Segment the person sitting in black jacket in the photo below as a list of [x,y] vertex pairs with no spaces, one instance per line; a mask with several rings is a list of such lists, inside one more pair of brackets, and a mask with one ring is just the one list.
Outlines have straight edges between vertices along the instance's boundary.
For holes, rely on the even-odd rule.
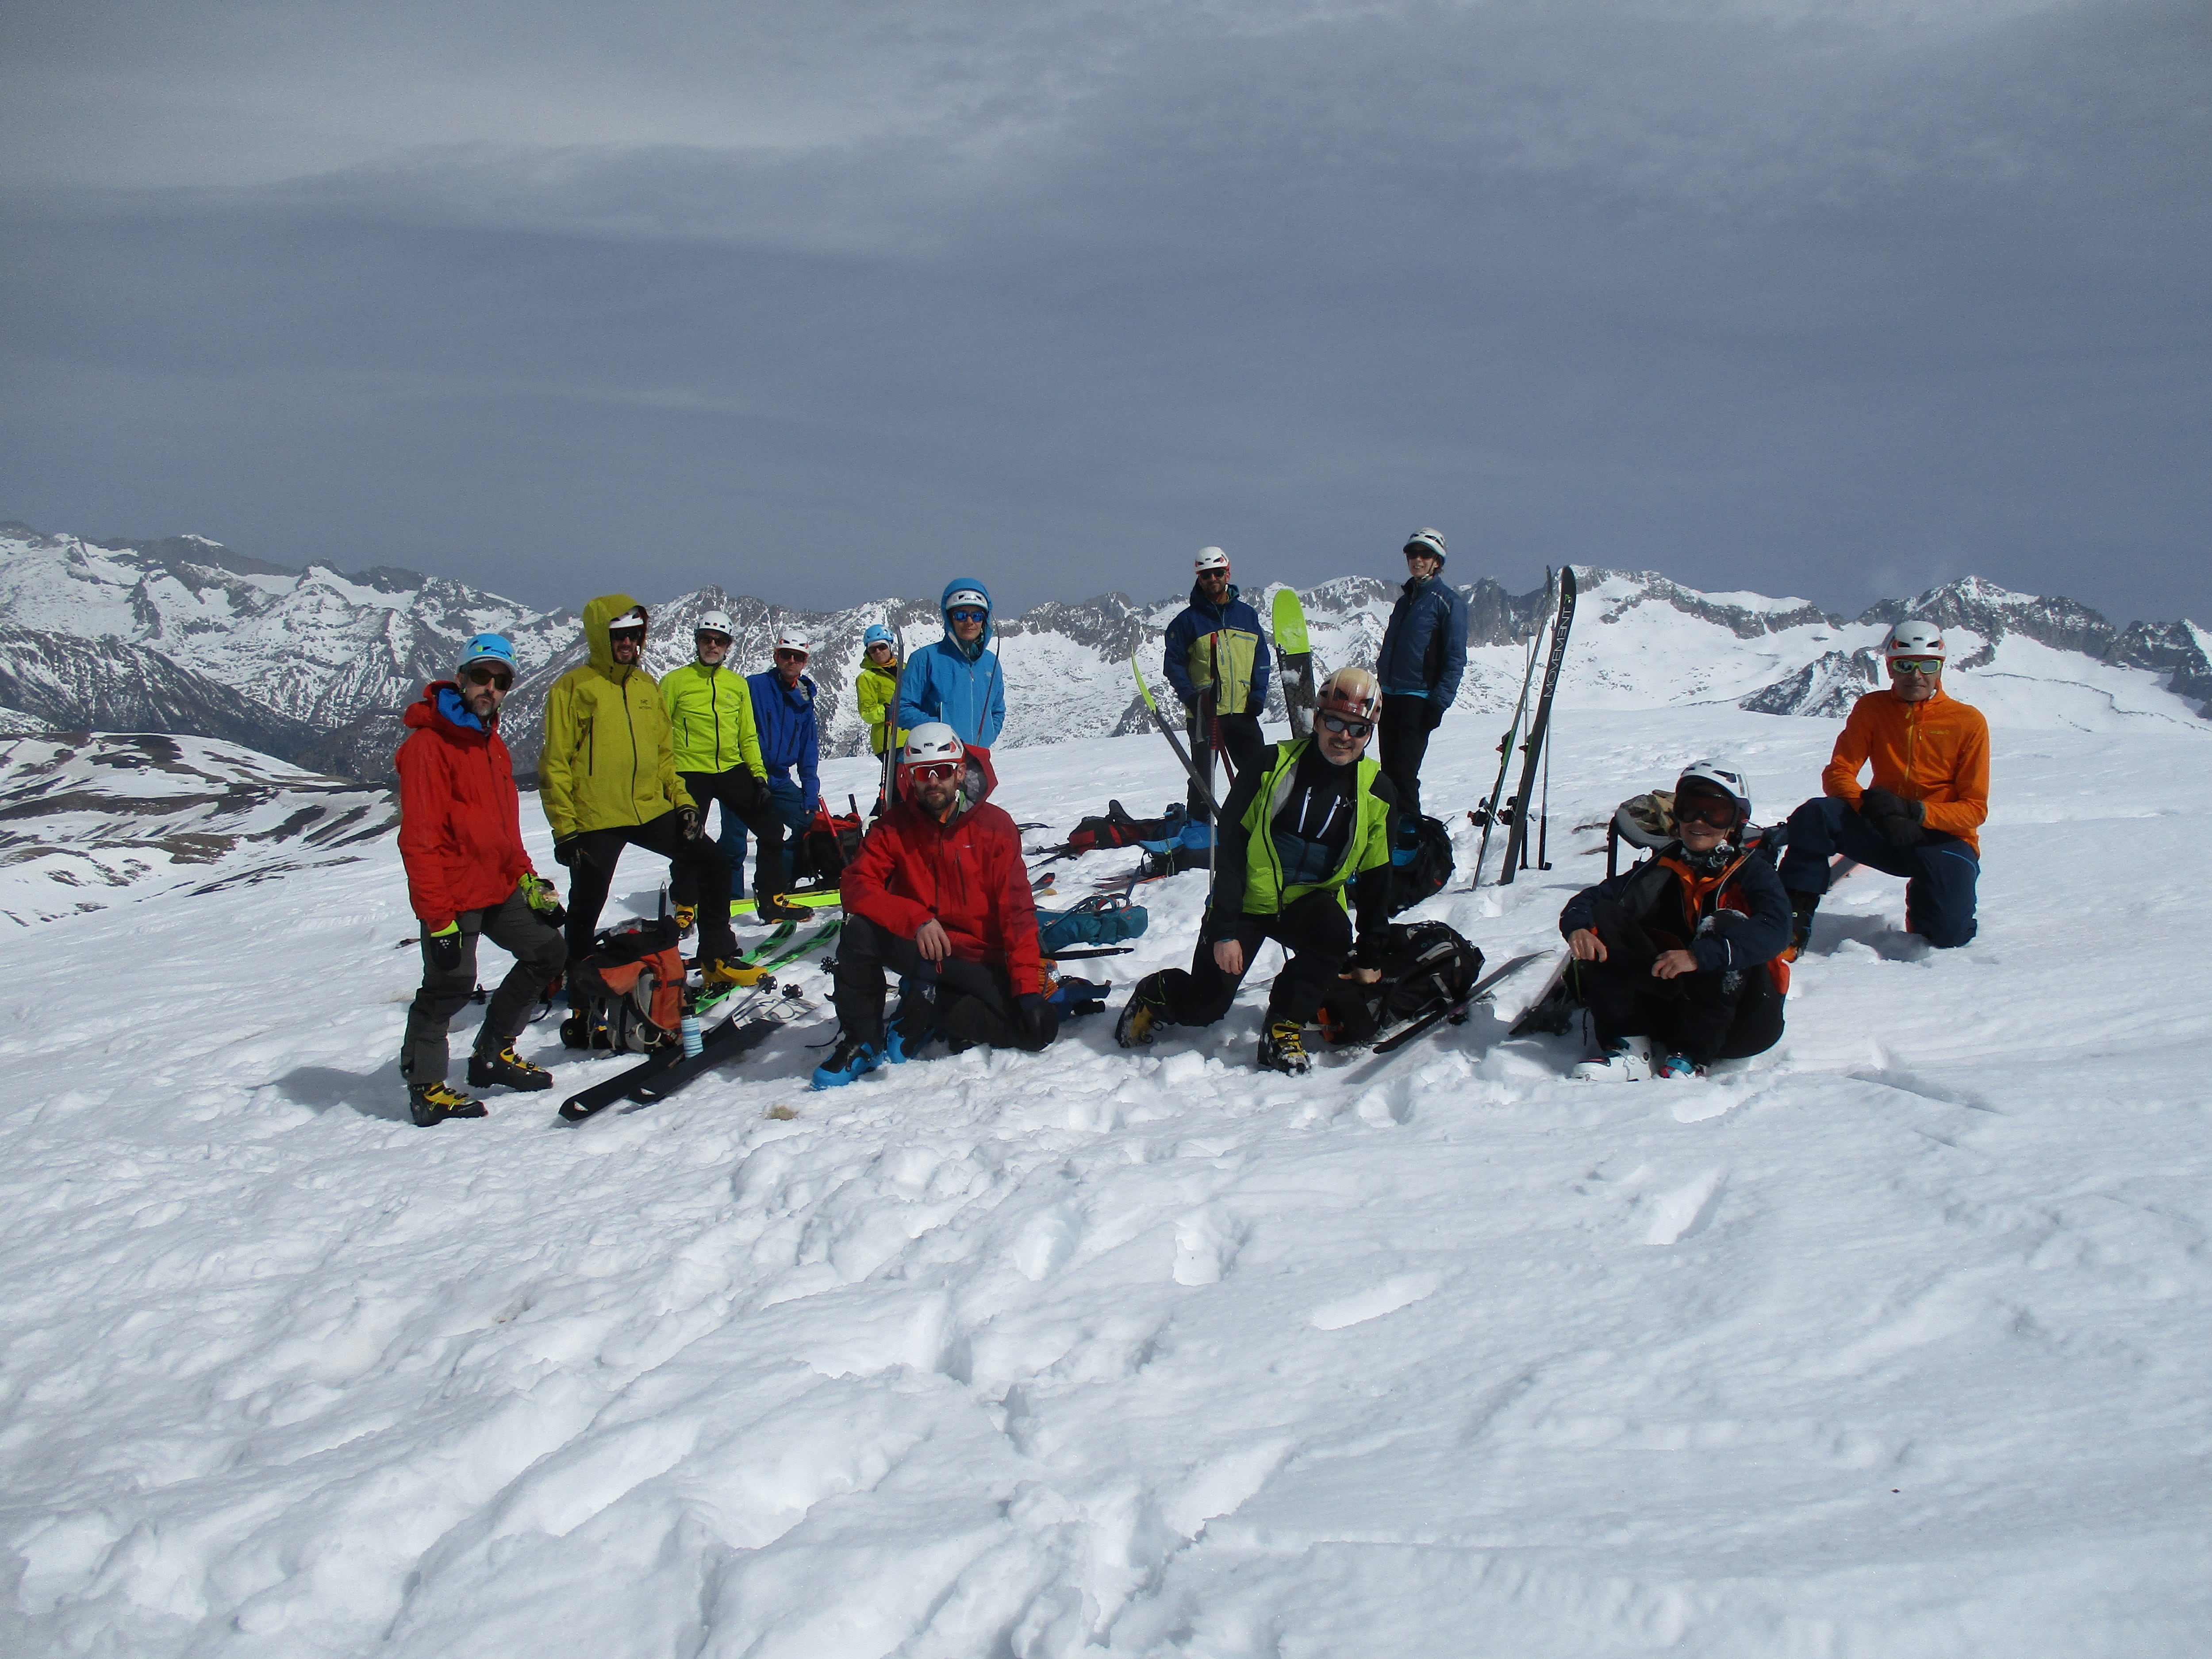
[[1747,1057],[1770,1048],[1781,1035],[1788,968],[1777,959],[1790,942],[1790,899],[1769,860],[1741,844],[1752,804],[1741,775],[1729,767],[1701,761],[1686,769],[1676,786],[1674,805],[1678,836],[1644,863],[1577,895],[1563,909],[1559,927],[1568,941],[1600,1052],[1572,1070],[1578,1079],[1622,1080],[1698,1075],[1715,1060]]

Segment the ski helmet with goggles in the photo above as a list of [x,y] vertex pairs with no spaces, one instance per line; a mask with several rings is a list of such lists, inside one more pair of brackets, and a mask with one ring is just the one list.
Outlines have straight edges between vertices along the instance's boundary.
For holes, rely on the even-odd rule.
[[695,625],[695,635],[709,633],[718,634],[726,640],[734,637],[732,620],[726,612],[717,610],[710,610],[702,613]]
[[811,645],[803,634],[794,627],[787,626],[779,632],[774,648],[778,653],[788,652],[811,657]]
[[1424,527],[1418,530],[1408,538],[1403,550],[1407,556],[1420,555],[1435,557],[1441,565],[1447,558],[1444,538],[1440,532],[1431,527]]
[[1214,570],[1228,570],[1231,567],[1231,561],[1224,550],[1217,546],[1207,546],[1199,550],[1194,562],[1195,572],[1201,574]]
[[1947,652],[1942,629],[1926,621],[1908,619],[1895,624],[1884,643],[1883,650],[1885,660],[1903,657],[1932,657],[1941,660],[1946,659]]
[[864,651],[878,644],[896,645],[896,638],[891,629],[884,624],[878,623],[870,626],[866,631],[863,637]]
[[1750,822],[1752,802],[1747,786],[1739,771],[1716,761],[1697,761],[1682,769],[1675,787],[1675,815],[1679,822],[1683,816],[1683,807],[1687,798],[1698,795],[1727,799],[1735,808],[1737,830]]
[[929,720],[910,730],[901,759],[901,766],[909,768],[949,762],[958,763],[965,758],[965,748],[950,724]]
[[1346,666],[1333,672],[1317,690],[1315,707],[1316,719],[1325,713],[1373,725],[1379,709],[1380,689],[1373,673],[1363,667]]
[[519,672],[519,666],[513,645],[506,637],[496,633],[486,632],[475,635],[464,642],[456,667],[458,673],[480,662],[495,662],[503,665],[512,672]]

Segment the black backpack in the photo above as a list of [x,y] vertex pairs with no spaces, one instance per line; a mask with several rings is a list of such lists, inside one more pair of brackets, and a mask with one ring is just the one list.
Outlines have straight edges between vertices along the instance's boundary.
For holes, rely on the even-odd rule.
[[1449,832],[1439,819],[1424,816],[1418,820],[1418,831],[1410,848],[1400,839],[1394,851],[1392,890],[1389,914],[1398,915],[1437,893],[1449,883],[1455,868]]
[[1368,963],[1381,969],[1381,978],[1371,986],[1341,981],[1319,1016],[1326,1037],[1332,1042],[1368,1042],[1387,1027],[1440,1010],[1464,998],[1480,977],[1484,954],[1448,925],[1436,921],[1389,924],[1382,960]]

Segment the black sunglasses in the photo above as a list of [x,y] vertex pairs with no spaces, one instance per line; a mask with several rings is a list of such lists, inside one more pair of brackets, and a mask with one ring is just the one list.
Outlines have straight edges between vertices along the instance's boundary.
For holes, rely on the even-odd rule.
[[464,670],[466,678],[471,684],[481,687],[489,685],[503,693],[510,689],[514,682],[513,673],[504,669],[477,665]]

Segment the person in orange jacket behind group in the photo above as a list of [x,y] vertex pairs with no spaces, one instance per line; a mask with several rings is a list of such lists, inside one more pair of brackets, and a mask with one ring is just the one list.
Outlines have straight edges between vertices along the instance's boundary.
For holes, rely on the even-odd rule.
[[[1908,620],[1894,625],[1883,647],[1892,686],[1864,695],[1856,702],[1822,777],[1824,795],[1799,805],[1788,820],[1786,850],[1778,871],[1795,913],[1791,957],[1804,948],[1836,854],[1906,879],[1906,928],[1941,949],[1964,945],[1974,938],[1980,848],[1976,831],[1987,817],[1990,734],[1979,711],[1946,695],[1940,684],[1947,652],[1942,629],[1929,622]],[[1872,782],[1862,788],[1858,773],[1871,762]]]

